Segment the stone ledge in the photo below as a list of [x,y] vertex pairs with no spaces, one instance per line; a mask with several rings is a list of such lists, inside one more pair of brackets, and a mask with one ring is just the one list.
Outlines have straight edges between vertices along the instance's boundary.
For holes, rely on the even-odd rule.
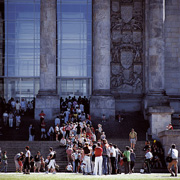
[[152,106],[154,107],[149,107],[149,111],[148,112],[152,114],[161,113],[170,114],[174,113],[174,109],[172,107],[168,106]]
[[160,137],[167,136],[180,136],[180,129],[177,129],[173,130],[165,130],[158,133],[159,138]]

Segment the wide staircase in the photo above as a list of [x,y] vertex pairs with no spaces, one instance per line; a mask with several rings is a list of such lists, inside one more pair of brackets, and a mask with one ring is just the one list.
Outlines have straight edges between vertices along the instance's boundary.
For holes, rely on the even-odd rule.
[[[60,168],[59,169],[60,172],[64,172],[67,164],[67,160],[65,150],[65,148],[59,146],[59,143],[55,141],[40,141],[40,137],[39,122],[32,119],[33,118],[24,117],[20,126],[20,130],[16,130],[15,127],[11,129],[7,127],[3,127],[3,134],[0,138],[0,146],[3,152],[6,149],[8,157],[8,172],[15,172],[14,158],[15,154],[22,151],[25,152],[25,146],[30,146],[30,149],[33,156],[35,155],[37,151],[40,151],[44,158],[49,154],[49,147],[53,147],[57,153],[57,157],[56,161]],[[106,139],[107,137],[109,143],[116,144],[121,151],[124,151],[126,146],[130,145],[129,138],[129,133],[133,127],[138,135],[138,139],[135,152],[137,157],[136,159],[135,172],[139,172],[143,165],[145,152],[143,150],[145,143],[146,137],[146,133],[149,126],[148,122],[144,120],[143,115],[139,112],[132,113],[123,113],[123,120],[120,122],[116,119],[109,120],[105,122],[102,122],[102,119],[93,119],[93,125],[96,130],[98,123],[102,124],[103,130],[106,134]],[[27,141],[28,139],[28,128],[30,123],[34,124],[36,129],[36,135],[35,140],[39,140],[32,142]],[[47,125],[48,129],[54,123],[52,122],[48,122]],[[160,172],[160,169],[154,169],[153,172]],[[162,172],[166,171],[165,168]],[[13,141],[6,141],[11,140]]]
[[64,147],[60,147],[58,142],[54,141],[35,141],[31,142],[25,141],[0,141],[0,145],[2,152],[5,151],[7,151],[8,161],[8,172],[15,172],[15,168],[14,157],[17,153],[22,152],[26,153],[25,152],[25,147],[28,146],[30,147],[30,150],[33,157],[36,155],[37,151],[40,151],[44,158],[45,160],[49,152],[49,147],[53,147],[53,150],[56,151],[56,162],[59,166],[59,172],[65,172],[65,168],[67,164],[67,160],[66,156],[65,149]]

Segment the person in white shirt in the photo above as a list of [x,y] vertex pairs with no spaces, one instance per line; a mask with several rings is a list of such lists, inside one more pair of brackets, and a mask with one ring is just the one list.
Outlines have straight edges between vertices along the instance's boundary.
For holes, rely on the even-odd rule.
[[54,174],[56,174],[55,167],[55,152],[54,152],[52,147],[49,148],[50,154],[49,153],[50,156],[50,160],[48,166],[48,171],[45,172],[48,174],[50,169],[52,168],[53,175]]
[[16,116],[16,129],[20,129],[19,128],[21,121],[21,117],[18,113]]
[[21,108],[22,114],[23,116],[26,111],[26,102],[23,98],[21,102]]
[[112,174],[116,174],[115,169],[116,168],[115,165],[116,152],[114,147],[113,146],[111,142],[109,145],[108,151],[109,150],[111,164],[112,170]]
[[16,114],[17,112],[19,115],[21,106],[20,104],[18,100],[17,99],[15,106],[16,110]]
[[150,164],[153,157],[152,152],[151,154],[150,149],[147,149],[145,156],[146,160],[145,158],[145,162],[147,169],[147,173],[151,173],[151,164]]
[[60,141],[60,146],[66,146],[66,140],[63,136]]
[[8,114],[6,110],[3,114],[3,120],[5,127],[7,124],[8,118]]
[[50,142],[51,141],[53,141],[54,133],[54,128],[51,126],[49,129],[47,134],[48,134]]
[[[172,161],[170,162],[169,162],[168,166],[168,170],[171,174],[171,176],[176,176],[177,178],[178,164],[178,149],[177,151],[176,146],[177,145],[173,144],[172,145],[168,152],[168,156],[171,156],[172,157]],[[172,167],[174,164],[175,174],[173,173],[172,168]]]
[[60,119],[58,115],[55,119],[55,125],[56,127],[58,123],[60,126]]
[[[31,153],[29,149],[29,146],[26,146],[25,148],[26,152],[25,157],[24,168],[25,174],[30,174],[30,161]],[[28,169],[28,173],[27,171]]]

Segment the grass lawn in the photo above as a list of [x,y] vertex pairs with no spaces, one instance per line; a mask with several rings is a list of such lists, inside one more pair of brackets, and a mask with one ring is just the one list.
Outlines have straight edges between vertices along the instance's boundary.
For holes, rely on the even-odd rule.
[[[81,174],[65,173],[50,174],[40,173],[41,174],[35,173],[31,173],[30,175],[26,175],[15,173],[0,173],[0,180],[32,180],[30,179],[37,180],[62,180],[66,179],[73,180],[71,179],[82,180],[88,180],[101,179],[105,179],[109,180],[113,179],[124,180],[128,179],[133,180],[139,180],[137,179],[144,180],[149,180],[153,179],[156,180],[160,180],[172,178],[171,176],[170,178],[170,174],[160,174],[156,173],[150,174],[141,174],[137,173],[128,175],[122,174],[116,175],[100,176],[86,175],[86,176]],[[175,177],[172,179],[176,179],[180,180],[180,175],[177,176],[179,177]]]

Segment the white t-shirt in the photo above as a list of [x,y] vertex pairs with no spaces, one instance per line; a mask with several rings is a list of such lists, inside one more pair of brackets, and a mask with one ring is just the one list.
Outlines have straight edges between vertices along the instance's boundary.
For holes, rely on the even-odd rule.
[[178,150],[176,149],[172,149],[172,155],[171,152],[171,147],[168,152],[168,156],[169,154],[172,158],[173,159],[178,159]]
[[146,159],[151,159],[153,156],[151,152],[147,152],[145,155]]
[[3,113],[3,117],[8,117],[8,115],[5,111],[5,113]]
[[20,105],[21,107],[20,103],[16,103],[16,110],[20,110]]
[[28,149],[25,155],[26,157],[30,157],[31,155],[30,151]]
[[61,119],[57,118],[55,120],[55,127],[57,124],[60,125],[60,120]]

